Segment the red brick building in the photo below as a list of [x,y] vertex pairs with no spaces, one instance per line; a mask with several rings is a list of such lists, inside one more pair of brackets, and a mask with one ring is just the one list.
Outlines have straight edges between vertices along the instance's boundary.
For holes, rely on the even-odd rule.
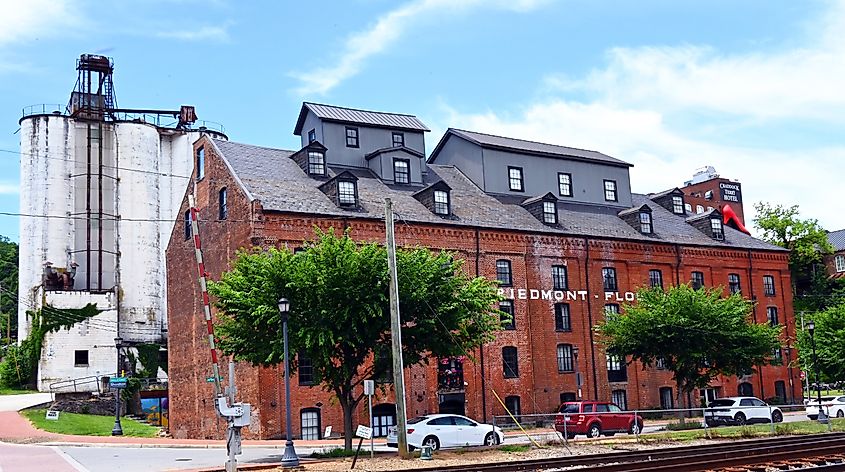
[[[226,269],[240,247],[297,247],[313,236],[313,227],[351,228],[354,239],[384,242],[384,197],[392,197],[397,215],[396,244],[419,245],[456,252],[470,273],[500,280],[507,300],[500,308],[513,311],[515,323],[474,354],[477,361],[446,359],[405,369],[408,416],[444,411],[460,412],[482,421],[505,413],[493,392],[518,414],[553,412],[563,399],[611,399],[627,409],[674,406],[674,384],[668,371],[606,358],[591,329],[608,310],[615,311],[641,286],[652,284],[667,286],[690,282],[740,291],[755,301],[754,320],[784,324],[784,345],[796,335],[786,251],[722,225],[719,211],[688,215],[679,189],[651,195],[631,194],[626,172],[631,165],[600,153],[450,129],[426,161],[422,135],[427,129],[416,117],[304,104],[295,133],[302,136],[303,148],[296,152],[239,144],[204,136],[194,146],[203,157],[203,174],[186,192],[196,195],[206,269],[214,280]],[[176,225],[167,251],[169,328],[170,426],[175,437],[219,437],[225,425],[213,412],[209,359],[189,226]],[[238,365],[238,399],[253,404],[252,438],[280,438],[284,433],[281,369]],[[342,430],[342,413],[336,399],[296,371],[292,378],[292,431],[296,437],[318,438],[327,424]],[[795,354],[785,350],[782,365],[764,366],[748,377],[717,379],[707,397],[751,394],[763,398],[801,399],[798,370],[787,366]],[[394,399],[389,391],[374,398],[376,434],[384,434],[395,417]],[[368,423],[366,405],[360,405],[353,423]],[[187,195],[181,211],[187,215]]]
[[747,233],[745,225],[741,183],[720,177],[711,166],[695,173],[693,179],[686,182],[681,189],[684,193],[688,213],[701,213],[713,209],[722,211],[724,223]]

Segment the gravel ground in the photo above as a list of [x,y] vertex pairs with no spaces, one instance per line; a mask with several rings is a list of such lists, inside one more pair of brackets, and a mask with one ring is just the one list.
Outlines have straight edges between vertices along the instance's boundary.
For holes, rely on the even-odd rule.
[[[486,462],[502,462],[567,456],[571,454],[576,455],[616,452],[627,450],[640,450],[713,443],[713,441],[701,440],[695,441],[653,443],[649,444],[623,443],[606,444],[576,441],[570,442],[569,450],[561,445],[549,445],[541,449],[533,448],[523,452],[507,452],[495,449],[465,451],[459,450],[435,452],[433,460],[423,461],[419,459],[404,460],[392,455],[372,458],[360,456],[354,470],[364,472],[403,470],[422,468],[431,468],[441,466],[462,465]],[[316,463],[305,462],[301,470],[312,472],[349,471],[353,458],[346,458]]]

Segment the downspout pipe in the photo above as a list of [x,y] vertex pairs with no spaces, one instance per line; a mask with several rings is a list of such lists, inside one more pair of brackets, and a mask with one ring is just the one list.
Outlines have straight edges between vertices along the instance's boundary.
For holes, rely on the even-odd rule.
[[[486,384],[484,349],[484,344],[482,343],[479,348],[479,358],[481,366],[481,389],[482,411],[482,419],[486,424],[487,418]],[[476,226],[474,229],[475,243],[475,276],[480,277],[480,229]]]
[[[595,347],[593,327],[592,308],[591,299],[588,295],[587,300],[587,309],[589,328],[590,355],[592,367],[593,398],[598,401],[597,375],[596,364]],[[585,237],[584,242],[586,255],[585,260],[585,279],[587,283],[587,289],[589,290],[590,275],[589,277],[590,257],[589,238]]]

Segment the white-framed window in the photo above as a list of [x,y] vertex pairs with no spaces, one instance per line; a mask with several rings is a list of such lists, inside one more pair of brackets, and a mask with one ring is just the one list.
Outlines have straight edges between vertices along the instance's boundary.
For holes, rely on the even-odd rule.
[[685,211],[688,213],[692,213],[692,205],[689,203],[685,203],[684,206]]
[[343,180],[338,182],[338,200],[341,205],[356,205],[355,187],[355,183],[352,181]]
[[199,147],[196,152],[196,176],[197,180],[203,179],[205,175],[205,156],[204,147]]
[[845,272],[845,255],[836,255],[834,259],[835,264],[835,271],[838,272]]
[[324,153],[317,151],[308,151],[308,173],[312,175],[318,175],[322,176],[326,174],[325,162],[325,158]]
[[410,173],[410,161],[406,159],[394,159],[393,163],[394,169],[394,182],[398,184],[405,184],[409,183],[410,179],[409,177]]
[[545,201],[543,203],[543,219],[544,223],[549,224],[557,224],[557,215],[556,206],[555,202]]
[[705,209],[704,210],[704,206],[700,205],[696,205],[696,212],[697,214],[704,213]]
[[308,408],[301,411],[301,439],[306,440],[316,440],[320,439],[321,428],[320,421],[320,410],[313,408]]
[[711,218],[711,225],[712,235],[713,239],[720,240],[724,239],[723,225],[720,219],[716,218]]
[[450,213],[449,195],[448,192],[441,190],[435,190],[433,193],[434,209],[434,213],[440,215],[449,215]]
[[604,180],[604,195],[606,201],[617,201],[618,197],[617,196],[617,186],[616,181],[612,180]]
[[392,135],[392,143],[393,147],[401,147],[405,145],[404,138],[404,134],[400,132],[393,132]]
[[559,193],[560,196],[565,196],[569,197],[573,196],[572,189],[572,178],[571,174],[567,173],[558,173]]
[[625,390],[613,390],[612,393],[611,399],[614,404],[620,407],[623,411],[627,409],[627,395]]
[[775,281],[773,276],[769,275],[763,275],[763,280],[764,296],[775,296],[776,291],[775,290]]
[[678,214],[683,214],[684,212],[684,206],[683,197],[679,196],[674,196],[672,197],[673,209],[673,213]]
[[512,191],[524,191],[524,184],[523,171],[521,167],[508,167],[509,189]]
[[641,233],[646,234],[652,234],[652,222],[651,213],[643,211],[639,215],[640,227]]
[[345,127],[346,137],[346,146],[355,148],[359,147],[359,135],[358,128],[352,127]]

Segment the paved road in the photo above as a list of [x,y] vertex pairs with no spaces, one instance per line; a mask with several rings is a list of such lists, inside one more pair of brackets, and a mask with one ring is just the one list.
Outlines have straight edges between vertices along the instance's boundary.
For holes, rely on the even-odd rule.
[[49,446],[30,446],[0,443],[0,472],[32,472],[39,471],[62,472],[86,472],[85,468],[75,466],[73,459],[68,457],[57,448]]

